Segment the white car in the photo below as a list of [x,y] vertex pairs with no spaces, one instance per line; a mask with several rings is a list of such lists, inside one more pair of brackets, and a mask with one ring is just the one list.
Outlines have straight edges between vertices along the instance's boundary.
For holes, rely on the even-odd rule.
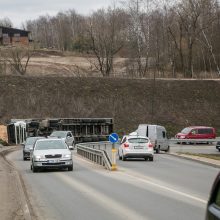
[[31,168],[33,172],[36,172],[41,169],[50,168],[68,168],[68,172],[73,170],[73,165],[72,154],[67,145],[62,139],[56,139],[40,139],[35,142],[32,153],[31,154],[31,160],[30,158],[31,164]]
[[128,158],[143,158],[146,160],[153,161],[154,155],[154,150],[153,145],[150,141],[149,138],[141,136],[124,136],[122,139],[118,150],[119,160],[125,160]]

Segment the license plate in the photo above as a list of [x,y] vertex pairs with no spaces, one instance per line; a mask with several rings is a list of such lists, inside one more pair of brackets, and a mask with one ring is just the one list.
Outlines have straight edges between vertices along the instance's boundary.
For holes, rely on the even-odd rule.
[[56,163],[60,161],[56,160],[50,160],[47,162],[52,163]]
[[141,146],[134,146],[134,149],[143,149],[143,147]]

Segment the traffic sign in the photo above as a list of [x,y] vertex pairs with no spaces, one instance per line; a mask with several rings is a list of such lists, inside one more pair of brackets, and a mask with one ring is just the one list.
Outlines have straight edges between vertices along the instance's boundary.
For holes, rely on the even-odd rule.
[[118,134],[114,133],[113,133],[109,135],[109,140],[111,143],[115,143],[118,142],[119,137]]

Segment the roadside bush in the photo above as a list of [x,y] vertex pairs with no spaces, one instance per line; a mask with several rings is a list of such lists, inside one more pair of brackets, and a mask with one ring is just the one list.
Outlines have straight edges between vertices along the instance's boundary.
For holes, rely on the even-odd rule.
[[4,146],[9,146],[9,144],[5,141],[1,139],[0,140],[0,144]]

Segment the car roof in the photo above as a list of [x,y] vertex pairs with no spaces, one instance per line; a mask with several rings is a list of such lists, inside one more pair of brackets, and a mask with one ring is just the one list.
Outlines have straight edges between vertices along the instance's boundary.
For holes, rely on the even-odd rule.
[[44,139],[38,139],[37,142],[45,142],[49,140],[53,140],[62,141],[62,139],[58,138],[46,138]]
[[68,131],[64,130],[66,131],[62,130],[58,130],[54,131],[51,133],[56,132],[58,132],[67,133],[72,131]]
[[127,139],[136,138],[140,138],[149,139],[149,138],[145,136],[133,135],[124,135],[126,136],[122,136],[124,137],[122,138],[127,137]]
[[186,128],[211,128],[212,129],[214,127],[201,126],[190,126]]

